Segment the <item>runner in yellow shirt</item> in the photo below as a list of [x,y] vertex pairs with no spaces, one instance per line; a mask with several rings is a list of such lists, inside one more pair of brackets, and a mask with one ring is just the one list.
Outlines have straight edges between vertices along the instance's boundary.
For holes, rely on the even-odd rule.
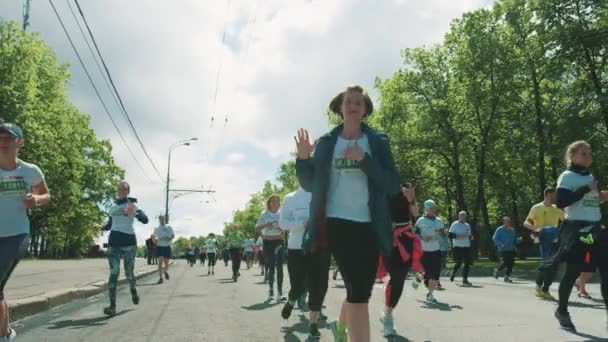
[[[559,224],[564,218],[564,212],[555,206],[556,192],[555,188],[547,188],[544,192],[544,198],[543,202],[537,204],[532,207],[528,216],[524,224],[525,227],[531,230],[538,239],[541,259],[541,264],[551,258],[553,254],[553,242],[558,237],[559,231]],[[554,299],[549,292],[549,288],[555,276],[555,270],[539,270],[536,282],[537,286],[535,292],[536,297],[544,299]]]

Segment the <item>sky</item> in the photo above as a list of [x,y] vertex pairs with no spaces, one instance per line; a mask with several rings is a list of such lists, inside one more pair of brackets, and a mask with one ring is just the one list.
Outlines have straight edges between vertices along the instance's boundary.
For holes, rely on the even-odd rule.
[[[32,0],[29,31],[36,32],[57,52],[60,60],[71,63],[72,79],[68,89],[69,97],[82,113],[89,114],[98,137],[112,141],[114,161],[126,171],[126,180],[131,183],[132,194],[152,219],[151,224],[137,226],[138,241],[142,243],[156,225],[156,217],[164,211],[164,190],[169,146],[176,142],[195,137],[199,139],[191,145],[176,148],[172,154],[171,189],[214,189],[213,197],[193,193],[170,201],[171,224],[179,236],[195,236],[222,231],[224,222],[230,221],[234,210],[244,207],[251,194],[261,189],[265,181],[274,179],[280,164],[290,159],[295,149],[293,138],[298,128],[308,128],[313,138],[320,136],[330,128],[324,115],[331,98],[350,84],[360,84],[375,95],[374,82],[376,78],[388,78],[402,66],[401,49],[440,43],[452,20],[465,12],[489,6],[491,0],[194,0],[169,1],[79,0],[85,15],[135,127],[162,179],[146,159],[105,85],[68,6],[75,8],[73,0],[52,0],[121,131],[143,168],[134,161],[105,113],[73,51],[48,0]],[[22,22],[22,0],[0,0],[0,19]]]

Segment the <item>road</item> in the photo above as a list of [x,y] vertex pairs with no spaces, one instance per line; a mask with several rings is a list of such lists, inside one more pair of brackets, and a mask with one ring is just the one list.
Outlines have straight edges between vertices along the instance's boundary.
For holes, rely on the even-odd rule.
[[[230,270],[222,265],[217,267],[215,276],[208,276],[206,270],[197,265],[191,269],[181,260],[171,269],[172,279],[162,285],[156,285],[156,276],[151,276],[140,280],[138,285],[142,302],[137,306],[132,305],[128,291],[124,286],[119,293],[117,310],[120,314],[111,318],[104,317],[101,310],[107,303],[107,297],[102,295],[74,302],[17,322],[14,326],[19,333],[17,341],[217,341],[306,341],[308,323],[304,314],[295,309],[290,321],[280,318],[281,304],[266,303],[267,288],[257,270],[243,270],[238,284],[230,280]],[[592,301],[572,299],[571,315],[581,334],[576,335],[560,330],[552,314],[556,304],[535,299],[532,294],[532,283],[520,281],[510,285],[488,278],[473,278],[475,288],[463,288],[443,280],[447,290],[437,294],[438,300],[447,304],[430,306],[423,302],[424,290],[413,291],[408,281],[405,295],[395,313],[396,325],[402,336],[392,340],[401,341],[578,341],[608,340],[605,309],[600,300]],[[371,308],[373,341],[384,341],[381,335],[378,317],[383,305],[382,285],[378,284],[374,290]],[[330,283],[325,312],[333,322],[345,292],[339,281]],[[321,341],[333,341],[331,330],[324,325]],[[591,284],[590,295],[599,298],[599,287]]]

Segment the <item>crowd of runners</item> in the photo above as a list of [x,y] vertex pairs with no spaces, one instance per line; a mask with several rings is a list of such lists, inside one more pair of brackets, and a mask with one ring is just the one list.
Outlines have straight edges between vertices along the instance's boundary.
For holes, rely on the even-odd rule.
[[[385,337],[397,334],[393,318],[409,273],[414,289],[424,285],[426,301],[431,304],[438,304],[437,291],[443,289],[440,280],[450,246],[454,263],[448,278],[453,283],[462,268],[462,287],[472,287],[469,277],[472,261],[474,236],[465,211],[460,211],[452,223],[438,215],[439,205],[430,198],[419,204],[413,184],[399,178],[387,136],[371,128],[363,120],[374,112],[372,101],[360,86],[351,86],[333,98],[329,107],[343,122],[314,142],[305,129],[298,130],[295,140],[297,149],[296,172],[300,187],[282,200],[277,194],[268,198],[255,226],[255,236],[246,236],[235,226],[228,229],[221,240],[211,233],[201,246],[189,246],[186,252],[187,263],[193,268],[197,261],[213,277],[218,258],[232,267],[232,279],[237,283],[242,269],[258,268],[268,286],[268,300],[284,303],[279,315],[288,320],[295,307],[309,309],[309,338],[320,338],[319,322],[329,319],[321,313],[329,283],[331,265],[335,264],[333,280],[340,274],[345,286],[344,298],[338,316],[331,324],[335,341],[369,341],[371,337],[368,305],[376,280],[390,277],[385,287],[384,310],[380,317]],[[592,153],[590,145],[582,140],[568,146],[566,156],[567,164],[555,187],[545,189],[543,202],[533,205],[524,224],[539,247],[541,259],[536,280],[535,297],[553,300],[550,290],[560,264],[567,265],[558,290],[558,307],[554,315],[563,329],[576,330],[568,312],[568,300],[574,286],[582,298],[590,298],[585,286],[594,271],[599,270],[602,296],[606,305],[608,296],[608,234],[601,224],[600,202],[608,200],[608,191],[598,189],[597,181],[591,173]],[[48,204],[51,198],[41,169],[18,158],[18,152],[25,142],[23,132],[15,124],[0,124],[0,295],[0,340],[13,340],[16,334],[9,326],[9,312],[3,289],[19,260],[27,251],[29,230],[28,209]],[[117,197],[109,212],[109,221],[99,229],[109,231],[108,249],[109,271],[109,305],[102,311],[109,316],[116,315],[116,295],[121,258],[134,305],[140,302],[133,270],[137,247],[134,222],[148,223],[148,217],[140,207],[137,199],[130,196],[130,185],[123,181],[117,185]],[[504,217],[502,225],[495,230],[492,240],[500,257],[500,263],[493,275],[510,284],[518,244],[521,242],[509,217]],[[148,263],[158,263],[159,285],[170,280],[169,263],[175,231],[161,214],[155,232],[145,244],[155,252]],[[288,268],[289,292],[284,285],[284,263]]]

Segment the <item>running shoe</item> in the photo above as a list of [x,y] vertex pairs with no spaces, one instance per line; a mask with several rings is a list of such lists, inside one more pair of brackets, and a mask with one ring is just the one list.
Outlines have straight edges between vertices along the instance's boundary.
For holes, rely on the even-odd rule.
[[287,302],[283,307],[281,312],[281,316],[285,319],[289,319],[290,316],[294,307],[290,302]]
[[546,300],[555,300],[555,298],[547,291],[548,292],[542,291],[542,298]]
[[158,284],[163,284],[163,282],[164,282],[162,278],[160,278],[157,283]]
[[169,280],[170,278],[169,274],[167,273],[169,272],[166,272],[164,273],[166,280]]
[[113,316],[116,315],[116,310],[115,306],[110,306],[105,308],[104,309],[103,311],[104,313],[105,314],[109,316]]
[[427,294],[426,298],[427,302],[434,304],[438,304],[438,302],[431,293]]
[[131,289],[131,291],[132,301],[134,305],[138,305],[140,301],[140,299],[136,290],[137,289]]
[[281,303],[285,301],[286,300],[286,296],[285,298],[281,293],[278,293],[276,298],[276,302],[279,303]]
[[593,299],[592,298],[588,293],[584,292],[583,293],[579,292],[578,295],[579,298],[589,299]]
[[396,335],[396,331],[394,327],[394,321],[392,317],[388,317],[384,314],[382,314],[380,318],[380,322],[382,323],[383,327],[383,336],[387,338]]
[[320,339],[321,335],[319,330],[318,328],[318,324],[314,323],[311,323],[309,327],[309,331],[308,338],[311,339]]
[[341,325],[336,321],[331,324],[331,327],[332,333],[334,337],[334,342],[347,342],[348,340],[346,329],[346,327]]
[[463,285],[461,286],[466,287],[471,287],[473,286],[472,283],[471,283],[467,280],[463,280]]
[[568,312],[563,313],[558,310],[555,311],[555,316],[559,323],[561,327],[565,330],[576,332],[576,329],[571,320]]
[[13,329],[11,329],[9,335],[5,337],[0,337],[0,341],[14,342],[13,341],[15,340],[16,336],[17,335],[15,330]]
[[543,297],[544,299],[543,294],[542,288],[539,288],[537,287],[534,292],[536,297],[542,299]]

